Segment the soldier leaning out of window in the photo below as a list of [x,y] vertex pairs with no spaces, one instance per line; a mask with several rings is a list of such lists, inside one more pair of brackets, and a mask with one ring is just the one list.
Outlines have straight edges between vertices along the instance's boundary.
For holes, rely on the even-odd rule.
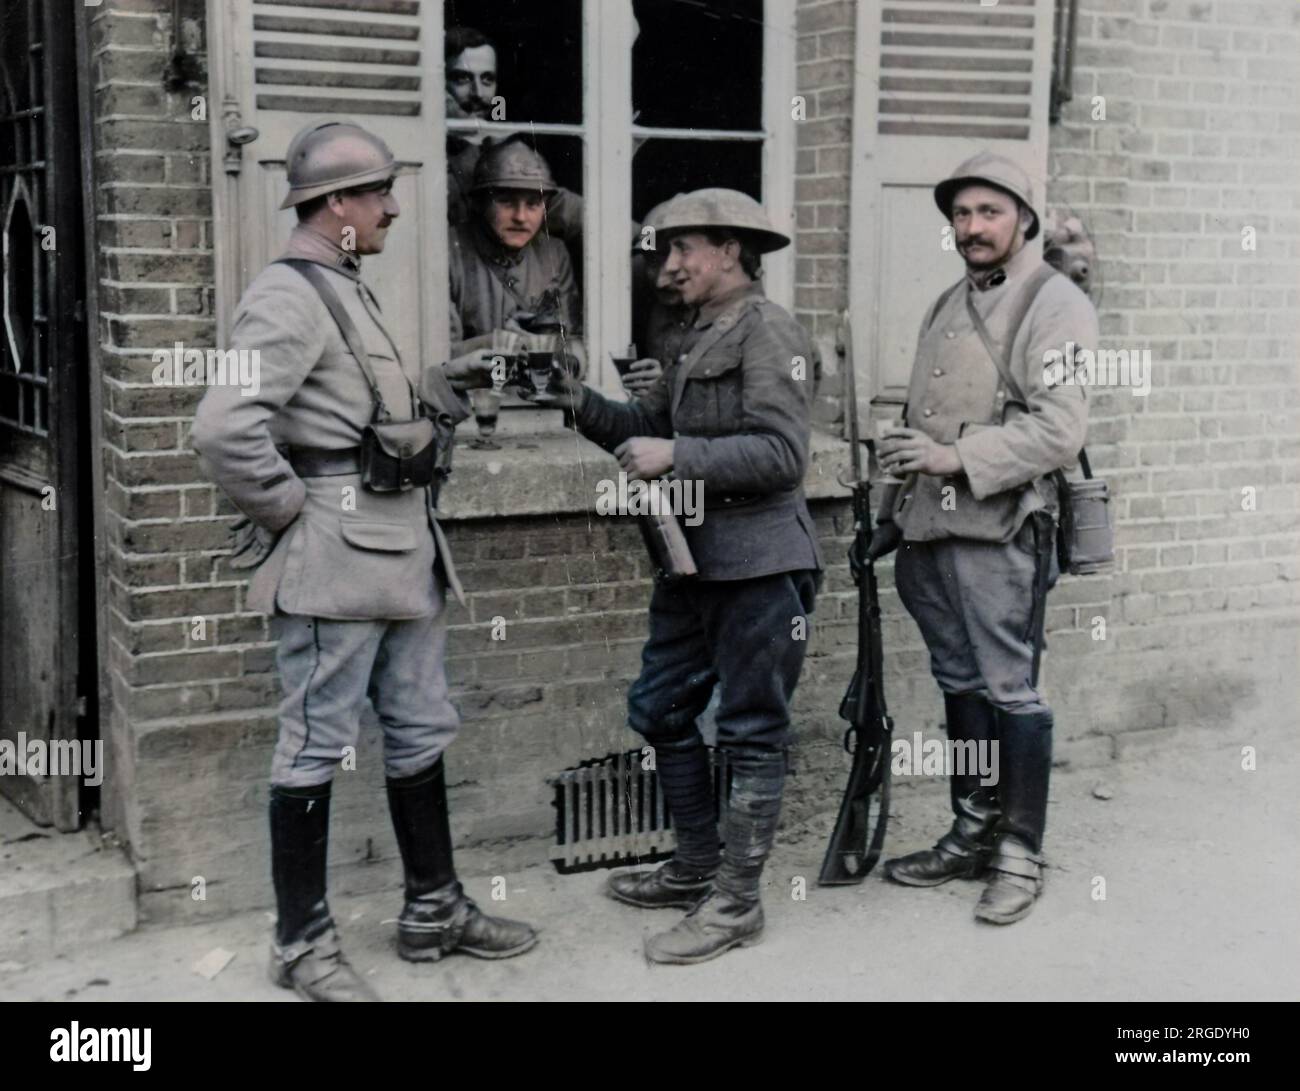
[[[496,48],[491,40],[480,31],[469,27],[453,27],[446,30],[444,46],[446,105],[446,118],[492,120],[493,100],[499,92]],[[465,224],[473,218],[471,192],[480,158],[487,149],[497,144],[518,138],[518,134],[501,138],[478,132],[449,134],[447,140],[448,190],[448,220],[453,225]],[[568,243],[582,244],[583,202],[581,196],[557,186],[547,198],[547,225],[550,234]]]
[[563,332],[564,348],[581,361],[580,330],[581,307],[571,262],[566,246],[547,232],[546,197],[557,190],[546,160],[521,140],[491,146],[478,161],[471,193],[473,220],[452,230],[450,253],[451,339],[453,356],[475,351],[551,350],[558,347],[556,334]]

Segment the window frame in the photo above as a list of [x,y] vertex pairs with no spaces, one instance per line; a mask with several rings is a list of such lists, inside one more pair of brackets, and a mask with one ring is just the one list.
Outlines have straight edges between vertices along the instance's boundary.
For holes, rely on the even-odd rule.
[[[449,231],[446,220],[445,143],[449,132],[472,130],[509,133],[525,128],[538,134],[573,136],[582,140],[584,219],[584,337],[588,358],[588,382],[601,392],[622,397],[622,385],[608,355],[626,347],[632,326],[632,274],[628,228],[632,222],[632,168],[635,140],[649,138],[762,141],[762,202],[775,226],[794,239],[795,138],[792,114],[796,71],[796,0],[764,0],[764,25],[761,129],[752,131],[679,129],[633,125],[632,52],[636,30],[632,0],[582,0],[582,119],[581,123],[477,122],[446,119],[440,112],[435,125],[439,135],[429,165],[439,177],[432,196],[441,203],[441,214],[430,217],[437,248],[448,253]],[[768,297],[792,312],[794,289],[794,245],[764,257],[764,284]],[[441,0],[434,0],[439,47],[431,51],[435,84],[440,99],[445,77],[441,40],[445,32]],[[434,316],[435,341],[449,347],[448,314],[440,309]],[[449,290],[444,270],[441,290]]]

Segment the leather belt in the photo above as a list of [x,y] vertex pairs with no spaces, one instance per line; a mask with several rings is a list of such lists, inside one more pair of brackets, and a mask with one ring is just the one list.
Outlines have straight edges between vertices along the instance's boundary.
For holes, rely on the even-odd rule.
[[719,497],[710,497],[706,490],[704,507],[706,510],[724,507],[742,506],[753,503],[764,498],[767,494],[725,494]]
[[360,474],[360,447],[333,449],[302,447],[289,447],[287,457],[291,466],[300,477],[324,477]]

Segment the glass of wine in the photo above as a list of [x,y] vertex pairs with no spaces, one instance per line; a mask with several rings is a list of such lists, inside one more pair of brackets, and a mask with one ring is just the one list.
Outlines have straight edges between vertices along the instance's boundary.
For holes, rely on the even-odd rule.
[[476,449],[491,450],[501,450],[500,445],[493,441],[492,437],[495,432],[502,398],[500,393],[493,389],[477,388],[470,391],[471,402],[479,435],[470,445]]

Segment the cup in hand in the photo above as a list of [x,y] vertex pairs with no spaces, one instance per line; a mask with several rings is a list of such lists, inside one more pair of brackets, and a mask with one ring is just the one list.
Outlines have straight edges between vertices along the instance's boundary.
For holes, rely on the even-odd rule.
[[901,484],[904,479],[887,470],[880,454],[880,443],[888,438],[893,433],[905,426],[901,420],[888,419],[875,421],[874,428],[874,435],[877,460],[883,475],[880,480],[882,484]]

